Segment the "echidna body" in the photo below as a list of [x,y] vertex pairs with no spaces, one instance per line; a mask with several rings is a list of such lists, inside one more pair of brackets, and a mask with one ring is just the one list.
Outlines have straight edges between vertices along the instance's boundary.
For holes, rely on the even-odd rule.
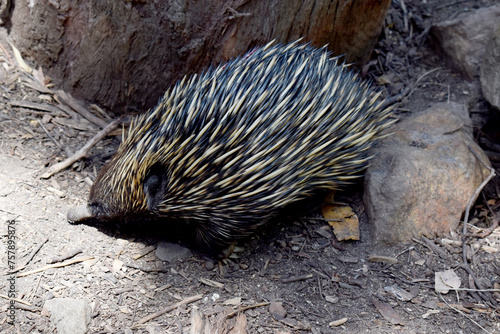
[[127,135],[109,164],[102,169],[91,190],[85,214],[69,213],[70,221],[85,218],[109,219],[131,215],[153,215],[178,220],[187,219],[195,224],[199,241],[211,247],[218,246],[249,235],[282,207],[311,195],[320,188],[339,189],[365,169],[370,158],[368,151],[391,123],[388,109],[373,90],[323,48],[317,49],[310,46],[295,44],[268,46],[256,49],[241,57],[180,82],[165,94],[156,107],[133,120]]

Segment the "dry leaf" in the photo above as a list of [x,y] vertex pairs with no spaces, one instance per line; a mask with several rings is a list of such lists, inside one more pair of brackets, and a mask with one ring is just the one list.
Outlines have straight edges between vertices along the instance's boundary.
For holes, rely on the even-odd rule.
[[484,245],[483,245],[482,248],[484,251],[490,254],[496,253],[499,250],[495,247]]
[[120,260],[116,259],[113,261],[112,268],[112,272],[115,273],[120,270],[123,266],[124,262]]
[[328,222],[332,226],[335,235],[339,241],[346,240],[360,240],[359,223],[358,218],[354,212],[351,208],[347,206],[335,205],[323,205],[322,212],[323,216]]
[[495,205],[497,200],[495,199],[490,199],[487,201],[488,205],[493,206]]
[[28,65],[26,63],[23,59],[20,52],[19,51],[13,44],[9,42],[13,50],[14,55],[18,64],[19,68],[25,72],[31,74],[33,73],[33,69]]
[[377,300],[373,299],[372,302],[377,309],[386,320],[393,324],[396,324],[405,325],[400,315],[389,305],[385,303],[383,303]]
[[456,289],[460,287],[461,283],[460,277],[451,269],[441,272],[435,272],[435,291],[446,294],[452,289]]

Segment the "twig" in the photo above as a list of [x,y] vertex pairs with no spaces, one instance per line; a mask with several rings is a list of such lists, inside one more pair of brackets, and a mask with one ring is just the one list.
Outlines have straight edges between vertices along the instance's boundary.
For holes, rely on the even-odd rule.
[[297,276],[295,277],[285,278],[281,280],[281,283],[289,283],[299,281],[306,280],[313,277],[313,274],[304,274],[306,275]]
[[432,251],[437,255],[442,258],[445,259],[447,258],[446,254],[447,253],[443,250],[437,245],[430,240],[423,236],[421,237],[423,241],[422,241],[415,238],[410,239],[421,245]]
[[463,234],[462,238],[463,246],[463,250],[462,254],[464,263],[467,264],[466,253],[466,244],[465,240],[467,232],[467,225],[469,221],[469,216],[471,207],[481,191],[486,185],[495,175],[495,170],[484,163],[474,150],[469,146],[469,150],[471,151],[478,161],[490,171],[490,173],[486,179],[479,185],[474,193],[470,198],[465,211],[463,226]]
[[232,8],[228,6],[228,10],[233,14],[233,16],[229,16],[229,19],[239,18],[248,16],[252,16],[252,13],[241,13]]
[[[29,306],[24,304],[18,304],[15,306],[18,310],[19,309],[35,313],[35,312],[39,312],[39,309],[37,307],[30,305]],[[29,333],[28,331],[27,333]]]
[[458,309],[449,304],[442,296],[441,293],[438,293],[439,296],[443,301],[446,305],[452,309],[468,319],[473,323],[483,330],[485,332],[489,334],[493,334],[489,332],[478,323],[464,313]]
[[403,26],[404,30],[402,31],[407,32],[408,32],[408,13],[404,0],[401,0],[399,1],[403,12],[403,20],[404,24]]
[[91,113],[84,107],[75,99],[70,95],[62,90],[59,90],[54,93],[59,97],[60,101],[61,100],[69,106],[76,111],[82,116],[92,123],[102,128],[106,127],[108,122],[104,120],[97,117]]
[[56,264],[52,264],[47,266],[32,270],[27,272],[21,273],[16,275],[16,277],[24,277],[29,275],[47,270],[53,268],[57,268],[66,266],[94,259],[93,255],[90,257],[82,258],[70,260],[65,262]]
[[46,262],[49,264],[51,264],[64,261],[65,260],[69,259],[83,252],[83,250],[81,249],[76,249],[74,250],[69,252],[61,256],[52,258],[52,259]]
[[48,240],[50,239],[46,238],[36,246],[28,256],[24,262],[19,266],[15,268],[10,272],[11,274],[19,271],[24,269],[39,251]]
[[30,306],[32,305],[28,302],[17,298],[11,298],[5,295],[1,294],[0,293],[0,298],[3,298],[8,300],[12,300],[19,303],[29,306]]
[[425,243],[429,249],[430,249],[443,259],[447,259],[448,258],[447,254],[448,255],[442,248],[435,244],[435,243],[424,236],[421,236],[421,238]]
[[483,300],[488,301],[493,305],[497,305],[495,299],[488,294],[483,293],[483,291],[487,291],[486,290],[481,283],[474,275],[474,273],[467,263],[465,263],[461,265],[461,269],[462,268],[467,271],[467,272],[473,280],[475,285],[480,289],[471,289],[466,291],[476,292]]
[[[466,243],[467,225],[469,222],[469,218],[470,210],[472,206],[479,194],[486,185],[495,175],[495,170],[486,164],[482,160],[473,149],[469,145],[469,149],[479,162],[486,168],[491,171],[488,176],[479,186],[474,193],[470,198],[468,203],[466,207],[463,224],[462,247],[462,251],[463,263],[461,267],[468,272],[469,276],[470,275],[478,288],[482,290],[483,289],[482,285],[476,278],[472,270],[469,266],[467,259],[467,245]],[[485,300],[489,301],[494,305],[496,304],[495,300],[490,296],[487,296],[481,292],[477,293]]]
[[146,247],[143,252],[139,254],[132,257],[134,261],[135,261],[144,256],[150,253],[156,249],[155,246],[148,246],[150,247]]
[[54,94],[54,92],[48,88],[44,87],[37,82],[33,80],[33,82],[24,82],[24,85],[37,91],[41,93],[48,94]]
[[497,218],[493,218],[493,220],[492,224],[489,228],[481,230],[483,231],[479,233],[477,233],[467,234],[467,238],[468,237],[485,238],[486,237],[492,233],[499,225],[499,221]]
[[10,55],[6,50],[2,44],[0,42],[0,47],[7,57],[11,65],[15,65],[14,64],[13,60]]
[[120,120],[115,120],[108,125],[102,130],[98,133],[80,149],[73,155],[69,157],[63,161],[56,164],[50,167],[40,178],[48,178],[57,173],[70,166],[75,162],[81,159],[86,157],[90,149],[101,140],[109,133],[118,127]]
[[171,311],[183,305],[192,303],[193,302],[200,300],[204,296],[201,294],[193,296],[185,298],[185,299],[174,304],[169,306],[162,310],[150,315],[139,320],[136,325],[132,326],[131,329],[134,329],[139,327],[137,326],[145,323],[166,313]]
[[409,96],[410,90],[411,92],[411,88],[412,87],[408,86],[404,88],[400,93],[389,97],[384,100],[381,106],[381,109],[385,109],[384,108],[397,102],[400,102],[404,97]]
[[65,117],[72,116],[68,114],[62,109],[59,109],[58,107],[44,103],[37,103],[28,101],[16,100],[17,101],[12,101],[9,103],[11,106],[24,108],[44,111],[56,115],[54,116]]
[[68,157],[72,155],[72,152],[67,147],[63,147],[60,143],[53,138],[47,130],[41,121],[40,120],[39,124],[46,134],[52,141],[60,150],[64,150]]
[[266,306],[270,304],[269,302],[265,302],[261,303],[240,308],[226,315],[226,319],[228,319],[241,312],[245,311],[249,309]]
[[164,273],[169,272],[168,270],[159,268],[151,268],[143,267],[139,265],[131,263],[124,263],[125,266],[130,268],[140,270],[144,272],[157,272]]
[[420,81],[426,76],[436,71],[441,69],[441,67],[439,67],[434,69],[433,69],[421,75],[416,81],[408,95],[408,97],[413,93],[417,86]]

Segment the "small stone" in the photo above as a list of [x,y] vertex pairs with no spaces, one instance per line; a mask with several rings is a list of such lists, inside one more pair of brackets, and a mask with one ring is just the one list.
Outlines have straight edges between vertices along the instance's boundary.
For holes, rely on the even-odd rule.
[[69,298],[56,298],[45,301],[43,308],[43,313],[45,314],[50,313],[51,320],[55,325],[59,334],[84,334],[88,332],[88,326],[91,320],[90,313],[90,308],[86,301]]
[[177,261],[182,260],[189,258],[192,254],[190,250],[177,244],[165,242],[160,242],[157,247],[155,254],[160,260],[169,262],[170,263]]
[[274,301],[269,304],[269,312],[275,317],[279,319],[282,319],[286,317],[287,313],[287,312],[282,305],[282,304],[283,303]]
[[205,262],[205,266],[204,264],[205,269],[209,271],[213,270],[215,266],[214,262],[209,260],[210,261]]

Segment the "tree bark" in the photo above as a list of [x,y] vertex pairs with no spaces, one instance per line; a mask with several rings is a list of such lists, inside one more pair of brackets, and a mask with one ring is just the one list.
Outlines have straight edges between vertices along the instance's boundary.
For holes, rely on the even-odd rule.
[[163,1],[129,0],[122,1],[110,0],[40,0],[36,1],[14,1],[6,26],[15,45],[26,55],[30,57],[50,75],[56,84],[76,97],[111,109],[118,114],[127,111],[141,111],[154,105],[166,89],[182,77],[202,70],[211,64],[220,63],[274,39],[284,44],[302,37],[304,43],[309,42],[317,46],[329,45],[329,49],[336,54],[346,55],[348,62],[363,62],[368,59],[382,27],[389,0],[292,0],[288,1],[272,0],[175,0]]

